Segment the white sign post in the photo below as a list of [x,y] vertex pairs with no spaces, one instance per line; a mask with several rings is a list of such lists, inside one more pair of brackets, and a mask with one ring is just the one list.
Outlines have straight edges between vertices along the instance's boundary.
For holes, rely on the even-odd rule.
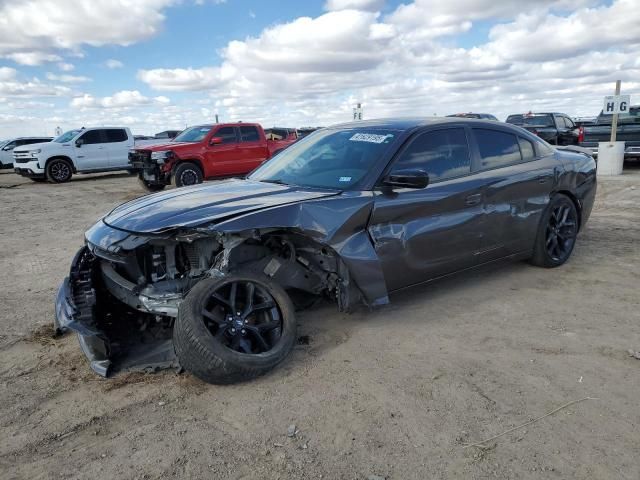
[[615,95],[611,96],[605,96],[603,107],[603,114],[610,114],[613,116],[611,126],[610,142],[600,142],[598,148],[598,156],[597,175],[619,175],[622,173],[624,160],[625,142],[616,142],[617,134],[618,118],[619,114],[623,114],[629,112],[630,99],[630,95],[620,95],[621,85],[621,80],[616,81]]

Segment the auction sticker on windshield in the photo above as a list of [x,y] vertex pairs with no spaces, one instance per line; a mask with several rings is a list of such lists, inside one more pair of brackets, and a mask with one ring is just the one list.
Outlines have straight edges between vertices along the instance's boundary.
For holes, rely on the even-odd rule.
[[384,135],[365,133],[356,133],[349,139],[350,141],[363,142],[373,143],[380,144],[384,143],[388,139],[392,139],[394,135],[388,134]]

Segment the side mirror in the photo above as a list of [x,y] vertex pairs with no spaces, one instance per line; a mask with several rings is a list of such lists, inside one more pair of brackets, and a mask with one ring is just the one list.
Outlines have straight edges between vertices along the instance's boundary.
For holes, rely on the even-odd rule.
[[223,143],[223,138],[221,137],[212,137],[209,143],[211,144],[209,145],[218,145]]
[[383,178],[383,185],[391,187],[421,189],[427,187],[429,183],[429,176],[424,170],[416,169],[407,169],[405,170],[400,170],[392,172],[390,174]]
[[77,139],[75,143],[76,147],[80,148],[84,143],[84,140],[82,139]]

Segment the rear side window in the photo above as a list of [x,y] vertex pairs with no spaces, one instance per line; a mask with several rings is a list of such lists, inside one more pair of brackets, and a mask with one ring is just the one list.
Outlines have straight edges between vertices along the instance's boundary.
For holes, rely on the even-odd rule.
[[85,145],[94,144],[104,143],[103,136],[103,130],[90,130],[80,137],[83,141]]
[[235,129],[234,127],[221,127],[214,135],[214,137],[218,137],[222,138],[222,143],[225,144],[232,143],[236,143],[237,139]]
[[501,167],[520,162],[522,159],[518,142],[517,137],[512,134],[500,131],[484,129],[473,129],[479,149],[481,160],[481,165],[483,169],[488,169]]
[[393,171],[408,169],[421,169],[427,172],[431,180],[441,180],[456,177],[470,173],[471,165],[468,145],[465,130],[461,127],[424,133],[418,136],[401,155],[398,161],[394,164]]
[[529,161],[534,159],[536,155],[535,154],[533,143],[521,137],[518,138],[522,159],[525,161]]
[[109,129],[105,130],[107,139],[107,143],[126,142],[128,138],[126,131],[123,129]]
[[257,142],[261,139],[258,132],[257,127],[245,126],[240,127],[241,142]]

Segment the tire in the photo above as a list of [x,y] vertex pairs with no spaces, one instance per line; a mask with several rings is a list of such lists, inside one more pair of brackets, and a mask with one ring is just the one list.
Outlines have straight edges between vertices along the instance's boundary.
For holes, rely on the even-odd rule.
[[47,163],[46,168],[46,177],[50,182],[57,183],[64,183],[69,182],[73,174],[73,166],[68,160],[60,158],[51,160]]
[[[203,381],[214,384],[229,384],[249,380],[268,372],[285,359],[293,347],[296,339],[296,323],[293,305],[283,289],[265,276],[248,273],[244,274],[232,274],[221,277],[202,280],[191,290],[180,306],[173,334],[174,347],[181,366]],[[244,317],[246,304],[248,284],[253,284],[254,299],[263,299],[253,306],[261,307],[254,313]],[[239,300],[234,306],[243,314],[238,316],[231,312],[230,300],[234,283]],[[256,331],[261,332],[262,344],[258,341]]]
[[564,264],[570,257],[576,242],[579,222],[578,213],[574,202],[564,194],[556,194],[552,198],[541,219],[536,237],[533,254],[530,263],[537,266],[547,268],[554,268]]
[[47,181],[47,179],[45,178],[37,178],[31,177],[30,180],[37,183],[42,183]]
[[175,183],[176,187],[190,186],[191,185],[199,184],[203,182],[203,173],[199,166],[191,162],[181,162],[176,168],[174,173]]
[[152,192],[158,192],[164,190],[165,186],[164,184],[159,184],[151,183],[143,179],[139,178],[139,182],[147,191]]

